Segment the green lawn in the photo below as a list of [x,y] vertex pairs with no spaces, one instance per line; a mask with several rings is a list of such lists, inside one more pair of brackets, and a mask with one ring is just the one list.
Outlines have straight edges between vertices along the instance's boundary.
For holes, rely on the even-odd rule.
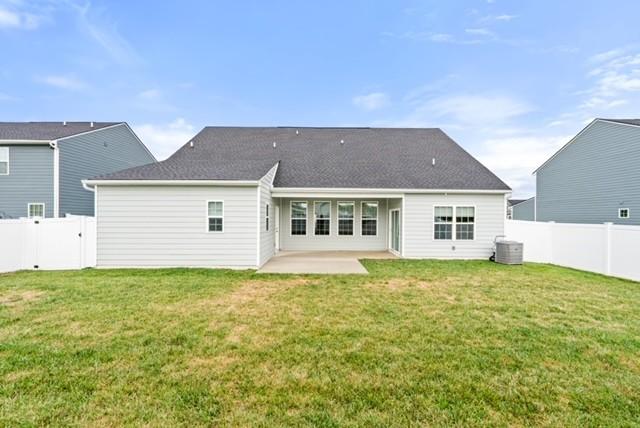
[[504,266],[483,262],[458,262],[385,260],[365,262],[370,276],[269,276],[246,272],[202,270],[91,270],[72,272],[28,272],[0,275],[0,426],[29,425],[74,425],[97,426],[131,425],[336,426],[479,425],[628,426],[640,423],[640,284],[546,265]]

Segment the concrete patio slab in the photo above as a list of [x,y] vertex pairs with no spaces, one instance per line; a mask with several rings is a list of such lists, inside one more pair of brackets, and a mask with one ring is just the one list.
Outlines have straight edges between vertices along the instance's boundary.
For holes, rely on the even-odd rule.
[[367,274],[368,272],[360,262],[359,259],[391,259],[397,257],[391,253],[384,251],[369,252],[363,251],[281,251],[267,262],[262,268],[258,270],[258,273],[283,273],[306,274]]

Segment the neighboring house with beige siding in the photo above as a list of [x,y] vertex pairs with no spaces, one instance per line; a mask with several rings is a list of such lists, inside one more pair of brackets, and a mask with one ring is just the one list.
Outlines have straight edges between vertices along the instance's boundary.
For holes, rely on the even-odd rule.
[[541,221],[553,221],[561,223],[602,223],[607,222],[630,225],[640,225],[640,119],[595,119],[535,171],[536,181],[536,196],[525,205],[519,204],[520,210],[514,210],[514,219],[521,219]]
[[339,128],[256,128],[206,127],[165,161],[91,178],[83,183],[96,192],[97,240],[97,263],[99,267],[147,267],[168,266],[254,268],[262,266],[278,251],[389,251],[401,257],[474,259],[489,258],[495,237],[504,234],[506,201],[510,188],[439,129]]
[[94,194],[83,187],[82,180],[100,174],[108,173],[131,167],[156,162],[153,156],[125,122],[0,122],[0,218],[41,217],[59,217],[67,214],[94,215]]

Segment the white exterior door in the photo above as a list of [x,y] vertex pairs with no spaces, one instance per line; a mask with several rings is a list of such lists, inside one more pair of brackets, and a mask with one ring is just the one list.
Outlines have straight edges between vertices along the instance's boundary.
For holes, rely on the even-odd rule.
[[275,205],[274,208],[275,221],[273,227],[274,227],[275,237],[274,242],[275,240],[275,248],[276,252],[280,250],[280,210],[278,205]]
[[400,252],[401,229],[400,220],[400,209],[393,209],[389,211],[390,225],[389,229],[390,231],[389,244],[389,248],[395,253],[399,254]]

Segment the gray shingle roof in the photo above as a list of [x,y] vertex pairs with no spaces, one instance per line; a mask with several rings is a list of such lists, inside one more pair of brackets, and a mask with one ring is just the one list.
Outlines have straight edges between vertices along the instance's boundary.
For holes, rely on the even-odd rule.
[[206,127],[193,138],[193,148],[187,143],[165,161],[101,176],[94,179],[125,180],[256,180],[263,176],[270,168],[279,163],[278,171],[274,183],[275,187],[357,188],[483,190],[509,190],[508,186],[439,129],[366,128],[222,127]]
[[508,206],[514,206],[520,203],[527,201],[529,199],[508,199]]
[[66,125],[61,122],[0,122],[0,140],[44,140],[49,141],[78,134],[118,124],[124,122],[94,122],[91,128],[91,122],[66,122]]
[[620,123],[638,126],[640,126],[640,119],[601,119],[607,121]]

